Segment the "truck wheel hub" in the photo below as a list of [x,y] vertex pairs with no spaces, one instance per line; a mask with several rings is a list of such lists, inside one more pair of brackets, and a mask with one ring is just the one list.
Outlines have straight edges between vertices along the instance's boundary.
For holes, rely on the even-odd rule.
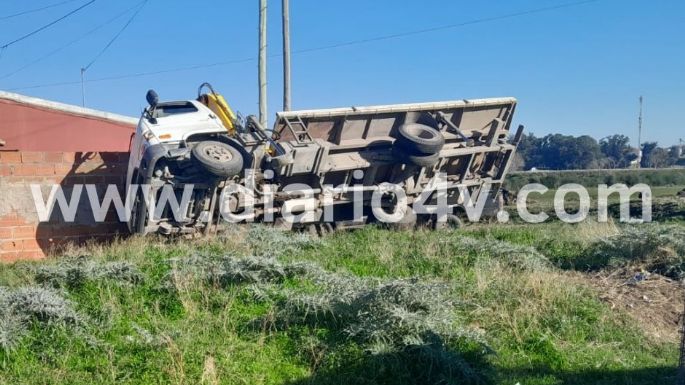
[[222,162],[227,162],[233,159],[231,152],[224,148],[217,146],[210,146],[205,149],[205,154],[209,157],[215,160]]

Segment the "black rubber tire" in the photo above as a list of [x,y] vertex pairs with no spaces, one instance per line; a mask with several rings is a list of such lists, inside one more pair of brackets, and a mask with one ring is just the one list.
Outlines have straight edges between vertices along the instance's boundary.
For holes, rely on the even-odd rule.
[[434,225],[434,229],[438,230],[455,229],[459,229],[463,227],[463,223],[461,219],[456,215],[452,214],[448,214],[445,222],[439,223],[433,218]]
[[452,214],[448,214],[447,217],[447,223],[449,227],[450,228],[455,229],[459,229],[463,227],[464,226],[463,222],[459,216]]
[[440,158],[438,153],[426,155],[417,155],[410,152],[406,149],[400,146],[394,146],[393,151],[394,157],[404,163],[410,164],[422,167],[432,167],[437,164]]
[[145,201],[143,192],[141,191],[142,187],[142,178],[138,175],[136,169],[133,180],[138,186],[131,211],[131,217],[129,218],[130,224],[130,229],[132,234],[138,234],[145,235],[145,230],[148,218],[148,209]]
[[417,123],[409,123],[399,127],[396,140],[395,145],[408,149],[418,155],[425,155],[434,154],[440,152],[445,143],[445,139],[439,131],[429,126]]
[[231,177],[237,175],[242,171],[244,163],[243,157],[239,151],[233,147],[225,143],[214,141],[204,141],[195,145],[192,149],[191,154],[194,161],[195,161],[210,173],[219,177]]

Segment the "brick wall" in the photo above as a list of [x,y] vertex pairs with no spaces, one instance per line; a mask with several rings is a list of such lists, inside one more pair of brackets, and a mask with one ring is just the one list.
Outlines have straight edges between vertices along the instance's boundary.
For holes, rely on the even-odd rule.
[[110,239],[127,234],[125,224],[119,222],[114,212],[109,212],[104,223],[95,223],[85,191],[83,190],[75,222],[65,223],[57,204],[48,222],[40,222],[30,188],[30,184],[40,184],[45,199],[52,184],[59,184],[64,190],[68,200],[71,196],[71,190],[75,184],[96,184],[101,197],[107,184],[116,184],[122,193],[125,181],[128,153],[122,152],[50,152],[0,151],[0,262],[9,262],[21,259],[41,259],[69,243],[82,243],[92,240]]

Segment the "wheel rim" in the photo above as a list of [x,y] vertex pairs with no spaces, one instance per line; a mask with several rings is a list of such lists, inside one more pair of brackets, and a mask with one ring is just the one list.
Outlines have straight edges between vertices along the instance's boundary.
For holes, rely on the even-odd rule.
[[217,161],[222,162],[227,162],[233,160],[233,155],[230,150],[221,146],[212,145],[205,148],[204,153],[210,158]]

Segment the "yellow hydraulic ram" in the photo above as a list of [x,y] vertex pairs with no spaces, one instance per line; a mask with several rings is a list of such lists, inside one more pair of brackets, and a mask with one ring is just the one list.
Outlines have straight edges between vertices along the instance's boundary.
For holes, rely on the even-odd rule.
[[[236,125],[237,117],[226,101],[223,96],[215,92],[210,83],[203,83],[198,90],[198,100],[205,105],[216,114],[226,128],[230,136],[234,136],[236,132]],[[202,91],[205,86],[211,91],[203,95]]]

